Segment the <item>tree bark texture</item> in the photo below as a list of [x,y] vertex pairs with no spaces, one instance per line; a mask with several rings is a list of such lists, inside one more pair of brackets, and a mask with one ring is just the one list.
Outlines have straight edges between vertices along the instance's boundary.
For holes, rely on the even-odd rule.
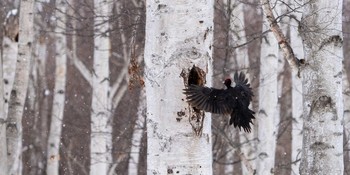
[[21,174],[22,158],[21,160],[22,150],[22,122],[21,122],[24,109],[24,105],[27,92],[29,78],[30,64],[32,57],[33,36],[34,32],[33,26],[34,14],[34,0],[27,0],[25,1],[21,1],[20,7],[19,28],[19,37],[18,52],[16,69],[14,85],[12,90],[10,96],[6,135],[7,135],[8,161],[8,174],[12,175],[16,174]]
[[56,0],[56,7],[57,9],[55,15],[58,20],[55,29],[56,58],[55,77],[55,85],[54,90],[53,105],[51,119],[50,130],[48,138],[47,162],[46,173],[52,175],[59,175],[59,162],[60,158],[59,153],[61,142],[61,137],[63,118],[64,114],[66,81],[67,63],[67,43],[65,34],[66,18],[66,11],[67,5],[65,0]]
[[212,64],[213,10],[213,0],[191,0],[183,1],[161,0],[159,1],[146,1],[146,30],[145,53],[145,77],[147,109],[147,131],[148,145],[147,170],[148,174],[212,174],[211,125],[211,120],[209,112],[204,116],[204,112],[195,112],[192,107],[185,102],[185,96],[182,91],[188,83],[187,79],[189,70],[195,65],[201,73],[202,83],[211,86]]
[[305,5],[300,29],[304,44],[304,50],[306,61],[302,71],[303,85],[304,108],[303,112],[304,120],[302,161],[300,168],[300,174],[343,174],[344,165],[343,158],[343,111],[342,80],[342,67],[343,55],[342,44],[343,40],[342,31],[342,0],[335,1],[310,1]]

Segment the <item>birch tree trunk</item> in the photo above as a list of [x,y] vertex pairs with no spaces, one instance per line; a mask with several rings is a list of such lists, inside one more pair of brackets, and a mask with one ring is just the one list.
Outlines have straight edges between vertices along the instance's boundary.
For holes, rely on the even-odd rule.
[[14,83],[10,99],[8,117],[8,121],[6,133],[7,137],[8,159],[8,174],[21,174],[21,170],[22,138],[22,118],[27,90],[29,77],[30,63],[32,56],[33,31],[34,7],[34,0],[29,0],[25,1],[22,1],[20,5],[19,32],[19,40],[18,51],[17,64]]
[[18,54],[18,43],[13,41],[6,37],[4,37],[3,44],[3,55],[2,59],[3,59],[2,69],[1,69],[3,73],[4,91],[4,97],[5,101],[4,108],[4,115],[8,117],[8,109],[10,97],[10,94],[13,87],[15,76],[16,64],[17,60],[16,58]]
[[[5,109],[4,87],[2,81],[0,84],[0,175],[7,175],[7,148],[6,129],[6,124],[7,116],[6,118],[4,107]],[[2,56],[1,54],[0,63],[0,80],[3,80],[3,67]]]
[[[297,77],[297,73],[296,69],[292,69],[292,114],[293,119],[292,126],[292,149],[291,158],[292,156],[291,162],[293,162],[291,166],[292,170],[291,174],[295,175],[299,174],[299,168],[301,155],[302,145],[302,136],[303,116],[302,111],[303,113],[303,107],[302,103],[303,99],[302,94],[302,82],[301,78]],[[301,19],[301,13],[294,12],[293,14],[296,18],[291,18],[289,23],[290,27],[290,42],[296,57],[300,59],[304,59],[304,54],[302,42],[300,35],[298,32],[298,28],[299,24],[298,23]],[[301,7],[293,0],[290,1],[292,9],[296,9]],[[303,2],[299,2],[300,5]]]
[[94,29],[95,33],[94,40],[94,55],[93,68],[94,72],[92,78],[92,101],[91,124],[91,143],[90,152],[91,156],[90,175],[106,175],[108,172],[112,162],[112,120],[110,110],[109,91],[109,61],[110,51],[109,26],[108,20],[111,12],[112,1],[98,0],[94,0],[95,15],[94,20]]
[[303,82],[304,112],[304,120],[302,160],[300,170],[300,174],[328,174],[343,174],[344,165],[343,158],[343,107],[342,84],[342,67],[343,54],[342,45],[342,0],[336,1],[308,1],[304,8],[301,30],[301,34],[304,42],[304,50],[306,62],[302,72]]
[[[274,173],[276,143],[277,131],[278,131],[276,118],[277,120],[278,116],[278,100],[277,77],[278,73],[277,71],[279,51],[278,44],[276,40],[273,35],[273,33],[269,32],[265,36],[262,40],[261,48],[260,67],[260,74],[259,97],[259,110],[257,118],[258,132],[257,130],[259,142],[257,148],[257,153],[258,157],[256,162],[257,174],[263,174],[265,175]],[[264,15],[263,27],[262,31],[265,31],[269,29],[269,25],[265,16]]]
[[17,9],[12,9],[6,16],[5,22],[2,27],[3,27],[0,31],[4,33],[2,40],[1,46],[2,46],[1,50],[0,67],[0,81],[1,79],[0,88],[0,148],[0,175],[7,175],[8,164],[7,161],[7,141],[6,132],[8,107],[8,103],[10,95],[9,96],[14,81],[16,62],[16,58],[18,54],[18,45],[17,41],[14,41],[16,37],[14,36],[18,35],[19,26],[18,11]]
[[66,18],[66,0],[56,0],[56,9],[55,16],[57,19],[57,23],[55,29],[56,52],[55,59],[56,57],[55,83],[54,92],[52,113],[51,118],[50,130],[48,140],[47,162],[46,173],[52,175],[59,175],[59,162],[60,158],[59,154],[61,138],[62,126],[64,112],[65,98],[66,75],[67,69],[67,43],[65,34]]
[[205,70],[201,74],[199,80],[205,82],[205,73],[207,74],[206,85],[211,86],[212,67],[211,58],[212,51],[213,21],[213,0],[197,0],[179,1],[162,0],[158,1],[146,1],[146,30],[145,53],[145,79],[147,103],[147,135],[148,141],[147,174],[212,174],[211,125],[210,115],[208,112],[204,118],[203,112],[196,112],[184,101],[185,97],[182,90],[187,82],[188,71],[194,65],[200,70]]
[[15,77],[17,57],[18,53],[18,43],[19,21],[19,17],[18,10],[16,9],[12,9],[6,16],[6,20],[4,24],[4,34],[2,46],[2,68],[4,87],[4,100],[5,98],[4,115],[7,116],[8,114],[8,108],[11,90],[12,90]]

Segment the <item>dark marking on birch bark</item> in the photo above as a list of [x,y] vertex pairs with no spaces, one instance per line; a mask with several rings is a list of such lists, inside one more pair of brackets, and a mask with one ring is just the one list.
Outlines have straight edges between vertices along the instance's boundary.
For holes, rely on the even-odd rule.
[[259,110],[259,114],[263,114],[263,115],[267,116],[267,114],[264,109],[260,109],[262,110]]
[[342,78],[342,71],[338,72],[335,76],[334,74],[334,78],[338,78],[336,77]]
[[165,4],[158,4],[157,10],[162,13],[166,13],[168,10],[167,9],[167,5]]
[[18,131],[17,124],[16,122],[8,122],[6,127],[7,129],[5,130],[12,131]]
[[317,99],[312,102],[310,112],[311,114],[313,111],[314,110],[327,110],[327,109],[332,107],[333,106],[332,103],[332,98],[328,96],[324,95],[317,98]]
[[332,107],[332,101],[331,97],[327,96],[322,96],[320,97],[319,98],[318,103],[320,106],[321,107]]
[[334,132],[333,135],[336,136],[343,136],[343,132]]
[[179,122],[180,122],[185,115],[185,112],[183,111],[179,111],[178,113],[177,111],[177,116],[179,117],[176,117],[176,121]]
[[[336,109],[334,109],[335,104],[333,102],[331,97],[324,95],[323,96],[319,96],[317,99],[313,100],[310,106],[310,111],[307,117],[308,117],[307,119],[311,118],[312,117],[316,117],[312,115],[315,111],[317,114],[322,113],[332,113],[333,115],[332,119],[330,120],[334,121],[338,119],[337,115],[336,114]],[[325,122],[326,120],[324,119],[320,120],[322,119],[320,117],[319,122]]]
[[332,145],[328,144],[324,142],[321,142],[317,141],[315,142],[312,144],[311,144],[310,148],[316,150],[321,150],[332,149],[335,147]]
[[323,40],[323,41],[320,45],[319,50],[320,50],[325,46],[333,43],[334,45],[334,46],[338,47],[342,46],[343,42],[342,36],[341,38],[339,35],[333,35],[328,38]]
[[6,120],[1,118],[0,119],[0,124],[5,124],[6,122]]
[[11,97],[15,97],[16,99],[17,95],[17,91],[16,90],[12,90],[11,93]]
[[207,28],[204,34],[204,40],[206,40],[208,34],[210,30],[211,29]]

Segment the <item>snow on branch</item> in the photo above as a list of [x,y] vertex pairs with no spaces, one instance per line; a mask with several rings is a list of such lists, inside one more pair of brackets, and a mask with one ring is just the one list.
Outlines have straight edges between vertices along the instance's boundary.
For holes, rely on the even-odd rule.
[[270,1],[268,0],[261,0],[262,9],[265,16],[270,25],[270,29],[274,35],[279,45],[282,49],[285,57],[287,60],[293,71],[297,71],[298,73],[298,77],[300,77],[300,68],[301,60],[298,59],[295,55],[292,48],[283,33],[279,25],[278,24],[276,19],[273,13],[272,9],[270,5]]

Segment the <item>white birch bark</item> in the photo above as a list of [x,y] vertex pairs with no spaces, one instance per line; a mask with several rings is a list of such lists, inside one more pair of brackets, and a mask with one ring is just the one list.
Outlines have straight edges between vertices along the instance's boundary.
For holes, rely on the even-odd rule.
[[[291,173],[296,175],[299,174],[299,169],[301,154],[302,145],[303,113],[302,115],[303,110],[302,99],[303,101],[302,92],[302,78],[297,77],[297,73],[296,69],[292,69],[292,114],[293,119],[292,126],[292,145],[291,162],[293,162],[291,166]],[[298,25],[299,25],[297,20],[301,21],[301,13],[294,12],[293,14],[295,18],[291,18],[289,23],[290,27],[290,43],[296,57],[300,59],[304,59],[304,54],[302,42],[300,35],[298,32]],[[293,9],[300,8],[296,1],[290,0],[290,4]],[[303,2],[299,2],[300,5]]]
[[4,89],[4,97],[5,101],[4,108],[4,115],[7,116],[8,114],[8,109],[10,97],[10,94],[13,87],[15,76],[16,65],[17,59],[16,59],[18,52],[18,43],[13,41],[6,37],[4,37],[3,44],[3,46],[8,46],[6,47],[2,47],[4,48],[3,53],[3,69],[1,69],[3,73]]
[[9,31],[5,31],[5,35],[3,38],[3,43],[1,43],[2,47],[2,53],[0,61],[0,79],[3,83],[0,83],[0,100],[1,98],[0,105],[0,175],[7,175],[8,163],[7,149],[6,126],[6,122],[8,114],[8,110],[10,95],[11,89],[12,91],[15,75],[16,66],[18,51],[18,43],[14,39],[14,35],[18,34],[18,18],[17,9],[13,9],[8,13],[6,17],[6,21],[4,24],[4,29]]
[[[343,70],[343,94],[344,100],[343,98],[344,104],[344,131],[345,137],[344,142],[345,140],[344,146],[344,150],[350,150],[350,87],[348,79],[348,75],[347,75],[345,70]],[[345,156],[349,156],[349,153],[345,154],[344,152]],[[343,161],[346,161],[345,157],[344,158],[345,160]],[[349,157],[346,158],[349,160]],[[348,166],[350,165],[346,165],[344,166]],[[345,169],[346,171],[346,168]]]
[[301,35],[304,42],[304,50],[306,63],[302,71],[303,81],[303,90],[304,120],[302,160],[300,170],[300,174],[328,174],[343,174],[344,165],[343,158],[343,107],[342,84],[342,62],[343,58],[342,41],[342,0],[335,1],[308,1],[304,8],[301,30]]
[[56,61],[55,74],[55,82],[52,112],[51,118],[50,129],[48,139],[47,158],[47,162],[46,173],[52,175],[59,175],[59,162],[60,158],[59,153],[60,148],[63,117],[64,113],[65,97],[66,76],[67,68],[67,43],[65,34],[66,18],[66,12],[67,4],[66,0],[56,0],[56,9],[55,16],[57,19],[57,23],[55,27],[55,35],[56,53],[55,57]]
[[[257,174],[274,174],[275,155],[276,145],[276,138],[278,131],[277,125],[279,121],[275,120],[279,117],[278,106],[278,90],[277,77],[278,73],[277,71],[279,51],[278,44],[274,37],[272,32],[268,32],[262,40],[261,49],[261,61],[260,72],[259,95],[259,110],[257,118],[258,132],[257,130],[259,142],[257,148],[256,170]],[[263,27],[262,31],[265,31],[269,29],[269,25],[265,16],[264,15]]]
[[136,175],[138,172],[138,166],[140,153],[142,134],[143,136],[144,131],[146,108],[146,101],[145,90],[141,90],[140,96],[139,99],[139,104],[138,108],[137,117],[133,131],[132,140],[131,151],[129,161],[128,170],[128,174],[131,175]]
[[94,29],[95,33],[94,40],[94,56],[93,67],[94,71],[92,79],[92,101],[91,124],[91,143],[90,152],[91,156],[90,175],[106,175],[109,171],[112,161],[112,120],[110,111],[109,90],[109,61],[110,51],[109,26],[108,20],[111,12],[112,1],[98,0],[94,0],[95,15],[94,20]]
[[[6,117],[4,108],[5,108],[4,88],[2,81],[0,84],[0,175],[7,175],[7,148],[6,129],[6,123],[7,117]],[[0,58],[0,80],[3,81],[3,65],[2,58]]]
[[185,71],[195,65],[206,72],[207,85],[211,86],[212,67],[211,63],[213,24],[213,0],[195,0],[179,1],[162,0],[158,1],[146,1],[146,30],[145,53],[145,78],[147,105],[147,135],[148,141],[147,174],[212,174],[211,128],[211,123],[210,114],[207,113],[204,119],[202,132],[197,136],[193,130],[194,126],[190,124],[192,116],[190,114],[191,108],[184,100],[185,96],[183,95],[184,81],[180,75],[182,71]]
[[8,174],[22,174],[21,162],[22,152],[22,123],[21,123],[24,107],[28,84],[29,77],[30,63],[32,56],[33,31],[34,7],[34,0],[28,0],[26,1],[22,1],[20,5],[19,32],[19,38],[18,53],[14,85],[12,90],[10,99],[8,117],[8,121],[6,133],[7,137],[8,159]]

